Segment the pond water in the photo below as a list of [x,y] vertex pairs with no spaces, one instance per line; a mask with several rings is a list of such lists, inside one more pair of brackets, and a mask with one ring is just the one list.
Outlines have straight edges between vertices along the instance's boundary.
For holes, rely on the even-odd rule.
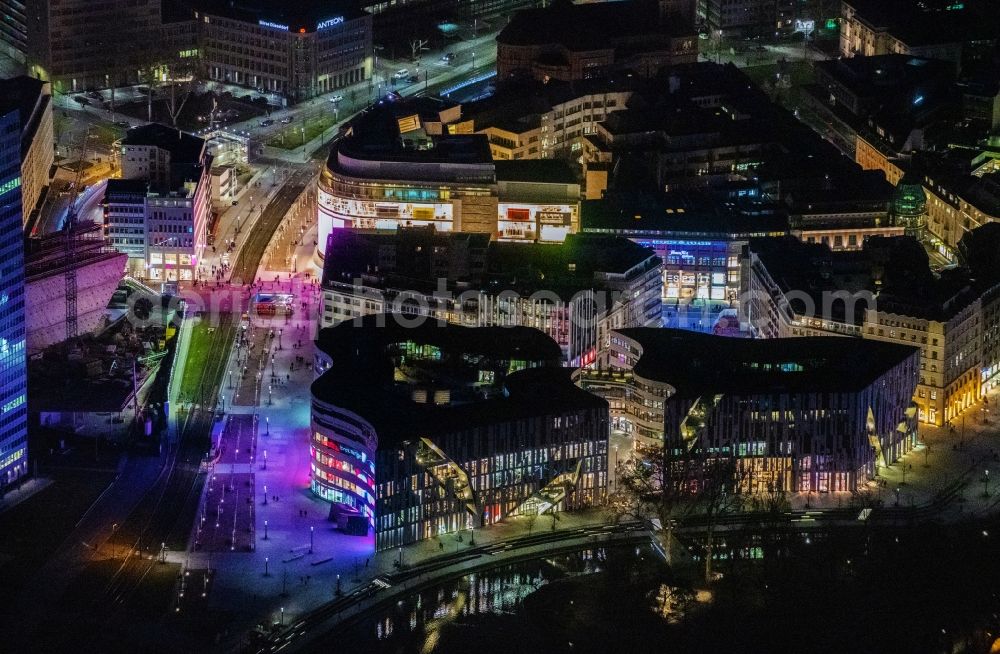
[[1000,537],[1000,525],[976,525],[958,527],[929,525],[805,535],[792,533],[731,535],[719,540],[714,567],[722,576],[709,587],[704,584],[698,543],[686,543],[693,557],[674,571],[647,545],[594,548],[517,563],[444,581],[392,604],[379,607],[358,621],[329,634],[316,652],[452,654],[618,652],[870,652],[875,653],[988,652],[1000,629],[1000,545],[991,534],[994,527]]

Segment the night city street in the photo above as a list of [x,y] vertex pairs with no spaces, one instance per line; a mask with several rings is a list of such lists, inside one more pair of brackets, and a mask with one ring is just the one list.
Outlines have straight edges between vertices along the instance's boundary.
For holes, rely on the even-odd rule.
[[133,654],[363,652],[431,654],[662,652],[986,654],[1000,650],[1000,7],[989,0],[500,0],[483,4],[446,0],[0,0],[0,579],[4,652]]

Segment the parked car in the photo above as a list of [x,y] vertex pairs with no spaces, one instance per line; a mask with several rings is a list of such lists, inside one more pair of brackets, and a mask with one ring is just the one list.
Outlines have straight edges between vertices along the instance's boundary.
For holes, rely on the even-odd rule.
[[272,119],[265,119],[260,122],[260,126],[263,127],[267,127],[272,125],[276,122]]
[[395,72],[394,77],[397,79],[402,79],[408,77],[409,73],[408,69],[403,68]]
[[329,98],[329,102],[336,103],[343,101],[343,96],[338,94],[333,96]]
[[123,121],[116,121],[114,124],[119,127],[125,129],[131,129],[132,125],[127,121],[121,120]]
[[292,122],[293,120],[293,116],[287,116],[283,118],[279,121],[283,124],[288,124]]

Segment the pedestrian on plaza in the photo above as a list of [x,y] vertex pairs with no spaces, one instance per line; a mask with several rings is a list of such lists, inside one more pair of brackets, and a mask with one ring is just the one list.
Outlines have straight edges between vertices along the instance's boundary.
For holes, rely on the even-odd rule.
[[365,568],[367,569],[369,565],[369,559],[366,558],[365,564]]

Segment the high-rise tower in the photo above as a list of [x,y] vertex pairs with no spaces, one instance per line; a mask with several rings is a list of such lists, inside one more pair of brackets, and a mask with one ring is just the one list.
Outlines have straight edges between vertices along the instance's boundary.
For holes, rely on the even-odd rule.
[[20,158],[21,150],[21,138],[18,107],[0,98],[0,491],[27,473],[27,419],[24,278]]

